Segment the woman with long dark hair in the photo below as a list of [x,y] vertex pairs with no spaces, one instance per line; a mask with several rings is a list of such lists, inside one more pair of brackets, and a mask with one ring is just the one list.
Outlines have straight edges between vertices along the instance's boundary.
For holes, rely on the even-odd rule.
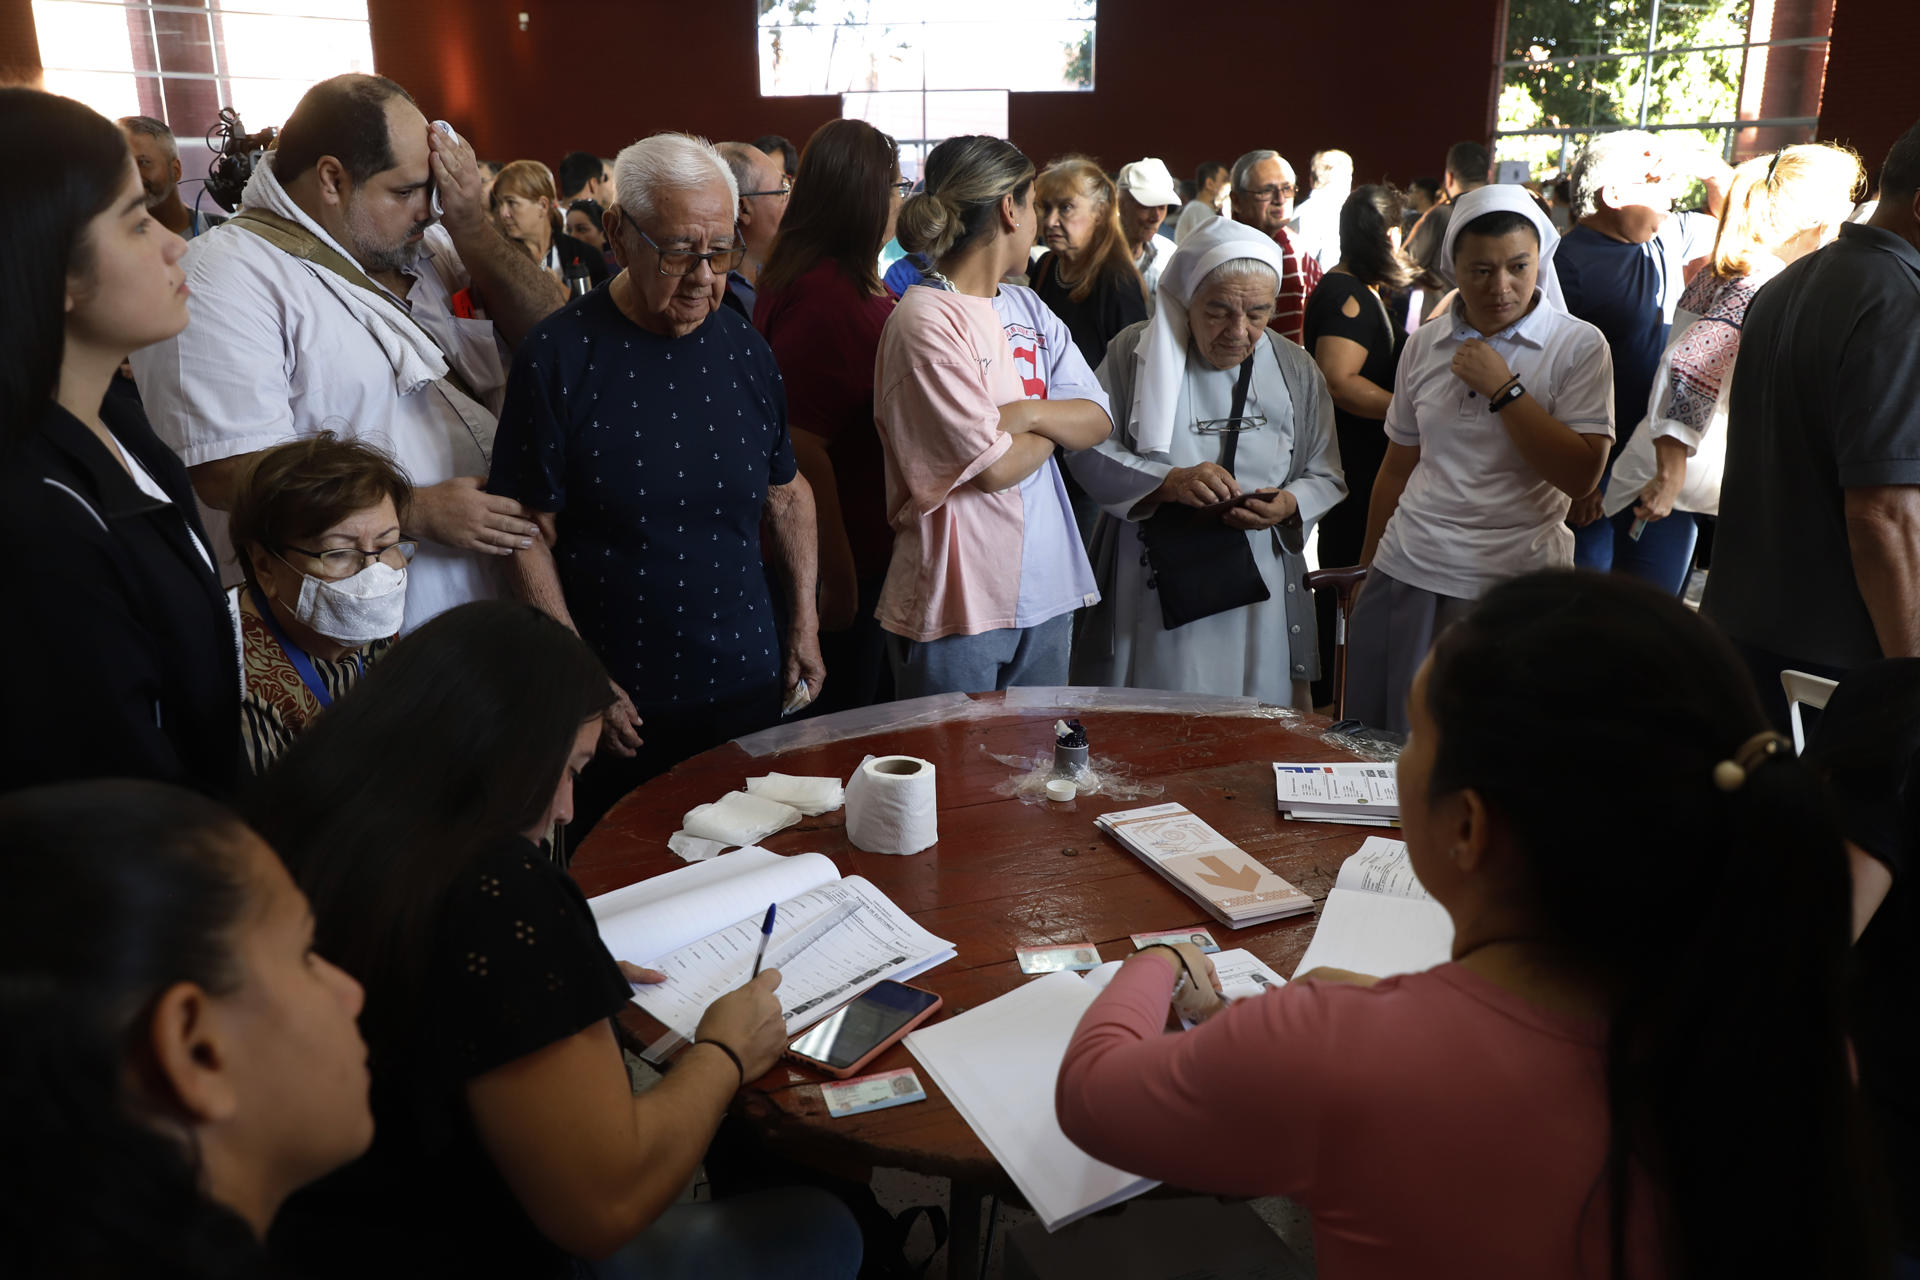
[[234,628],[184,466],[152,432],[136,396],[109,393],[129,352],[180,333],[188,321],[183,241],[152,218],[125,136],[115,124],[72,100],[29,89],[0,88],[0,169],[36,177],[0,206],[0,435],[0,541],[16,549],[9,624],[0,630],[0,664],[15,675],[0,686],[0,776],[8,787],[82,776],[136,776],[178,782],[218,795],[231,790],[240,765],[239,672]]
[[[1321,567],[1334,568],[1359,564],[1373,487],[1388,445],[1383,423],[1391,400],[1401,332],[1389,308],[1390,297],[1410,284],[1411,272],[1399,256],[1401,195],[1387,184],[1358,187],[1348,195],[1339,212],[1340,259],[1316,286],[1306,306],[1302,343],[1323,374],[1334,406],[1335,429],[1349,496],[1321,519],[1317,552]],[[1322,606],[1317,620],[1321,653],[1333,651],[1335,609]],[[1316,682],[1316,704],[1330,701],[1328,682]]]
[[894,541],[887,517],[881,444],[874,423],[874,364],[882,331],[896,303],[876,272],[879,250],[891,237],[904,192],[895,140],[865,122],[847,119],[824,124],[808,141],[773,251],[759,276],[753,321],[774,352],[786,390],[789,426],[799,470],[812,487],[815,504],[821,593],[820,627],[824,666],[836,676],[817,705],[826,712],[890,700],[893,682],[886,674],[883,634],[874,615]]
[[0,1175],[0,1270],[15,1280],[116,1276],[209,1280],[267,1274],[262,1236],[289,1192],[362,1153],[372,1136],[365,1046],[354,1025],[360,988],[316,951],[305,901],[272,851],[226,809],[185,789],[139,781],[94,781],[31,788],[0,798]]
[[375,1064],[373,1104],[380,1131],[370,1154],[290,1201],[272,1240],[276,1258],[296,1274],[347,1275],[375,1257],[391,1273],[570,1276],[573,1257],[598,1259],[601,1276],[722,1274],[851,1276],[859,1257],[858,1230],[833,1199],[794,1191],[672,1209],[738,1087],[770,1069],[785,1043],[774,969],[712,1004],[694,1044],[661,1085],[635,1098],[608,1021],[632,994],[575,884],[535,843],[573,815],[573,780],[593,755],[613,693],[603,668],[578,636],[532,605],[482,601],[443,613],[401,642],[363,682],[294,744],[249,796],[249,807],[312,899],[319,943],[368,989],[363,1025]]
[[[1238,1195],[1288,1194],[1314,1210],[1320,1271],[1330,1279],[1413,1275],[1651,1277],[1871,1275],[1885,1267],[1865,1185],[1841,994],[1849,941],[1849,867],[1816,778],[1769,725],[1738,656],[1720,633],[1672,598],[1622,578],[1564,572],[1531,574],[1494,587],[1436,644],[1411,693],[1412,735],[1398,763],[1403,826],[1414,872],[1454,920],[1451,963],[1383,980],[1322,970],[1227,1008],[1184,1037],[1160,1033],[1178,976],[1207,980],[1204,957],[1151,947],[1126,963],[1080,1024],[1062,1067],[1057,1097],[1063,1130],[1098,1159],[1190,1189]],[[1795,1205],[1756,1223],[1755,1205]]]

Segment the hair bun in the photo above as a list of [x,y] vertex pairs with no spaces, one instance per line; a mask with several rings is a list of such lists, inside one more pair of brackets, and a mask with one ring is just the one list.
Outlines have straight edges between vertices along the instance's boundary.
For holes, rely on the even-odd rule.
[[909,252],[922,253],[931,261],[937,260],[951,248],[959,234],[962,224],[958,211],[937,193],[923,192],[910,196],[902,205],[896,218],[896,235],[903,249]]

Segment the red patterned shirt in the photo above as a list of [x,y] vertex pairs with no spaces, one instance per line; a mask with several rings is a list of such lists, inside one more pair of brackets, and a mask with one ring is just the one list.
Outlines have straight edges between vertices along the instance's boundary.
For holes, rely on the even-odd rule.
[[1302,345],[1307,300],[1324,274],[1317,260],[1302,251],[1293,232],[1283,226],[1272,236],[1281,249],[1284,264],[1274,316],[1268,328],[1298,345]]

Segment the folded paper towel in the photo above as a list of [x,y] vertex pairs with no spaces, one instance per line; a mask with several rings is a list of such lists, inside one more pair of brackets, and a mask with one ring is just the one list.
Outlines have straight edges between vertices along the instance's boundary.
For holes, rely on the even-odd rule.
[[754,844],[764,837],[798,822],[804,814],[794,807],[757,795],[736,791],[723,796],[719,801],[698,806],[684,814],[682,828],[669,841],[670,849],[687,861],[699,861],[714,856],[726,848]]
[[846,788],[848,839],[858,848],[870,852],[890,854],[914,854],[938,842],[935,765],[921,758],[898,755],[864,759]]
[[845,790],[838,778],[787,775],[773,772],[761,777],[746,779],[746,790],[753,795],[789,806],[808,816],[817,816],[840,808],[845,802]]

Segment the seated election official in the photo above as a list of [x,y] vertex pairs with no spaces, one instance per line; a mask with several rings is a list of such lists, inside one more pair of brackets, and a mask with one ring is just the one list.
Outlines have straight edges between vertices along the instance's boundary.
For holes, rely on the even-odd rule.
[[228,1280],[271,1276],[262,1239],[286,1195],[364,1152],[372,1136],[366,1047],[355,1024],[361,989],[316,951],[306,902],[273,852],[225,808],[184,788],[143,781],[98,780],[30,788],[0,798],[0,1135],[0,1268],[12,1280],[132,1277]]
[[0,511],[0,541],[12,550],[8,621],[0,631],[0,661],[10,675],[0,683],[0,789],[84,776],[142,777],[183,784],[215,795],[230,793],[240,770],[238,680],[234,630],[185,468],[151,430],[137,396],[109,393],[129,352],[180,333],[189,323],[182,240],[153,219],[124,134],[114,123],[69,99],[27,89],[0,88],[0,171],[37,175],[0,204]]
[[236,484],[230,529],[246,581],[229,592],[239,624],[243,665],[242,732],[249,769],[259,774],[337,698],[345,695],[390,646],[402,623],[414,542],[401,532],[411,501],[411,487],[389,457],[368,446],[324,432],[256,454]]
[[376,1137],[370,1153],[289,1201],[269,1243],[289,1275],[573,1277],[578,1259],[596,1277],[853,1277],[862,1254],[858,1226],[840,1203],[821,1191],[783,1189],[698,1204],[676,1205],[736,1092],[771,1069],[786,1041],[774,969],[714,1001],[664,1082],[635,1097],[609,1019],[627,1005],[633,981],[661,981],[655,972],[618,966],[602,943],[580,889],[535,843],[572,816],[574,780],[593,754],[614,692],[600,663],[577,636],[531,605],[498,601],[456,607],[401,641],[361,685],[296,741],[249,795],[249,810],[312,900],[318,945],[367,988],[362,1026],[372,1055]]
[[[1415,873],[1453,920],[1452,961],[1424,972],[1380,979],[1323,969],[1217,1012],[1189,1034],[1161,1034],[1177,983],[1211,981],[1205,958],[1189,948],[1150,947],[1128,960],[1080,1021],[1061,1067],[1056,1102],[1063,1131],[1096,1159],[1197,1192],[1295,1198],[1313,1211],[1318,1272],[1329,1280],[1418,1276],[1864,1276],[1885,1270],[1854,1096],[1843,992],[1849,945],[1849,864],[1815,776],[1774,733],[1729,641],[1670,596],[1623,577],[1561,571],[1526,575],[1493,588],[1435,644],[1408,698],[1413,732],[1397,764],[1404,833]],[[1793,1212],[1755,1216],[1762,1205],[1793,1205]]]

